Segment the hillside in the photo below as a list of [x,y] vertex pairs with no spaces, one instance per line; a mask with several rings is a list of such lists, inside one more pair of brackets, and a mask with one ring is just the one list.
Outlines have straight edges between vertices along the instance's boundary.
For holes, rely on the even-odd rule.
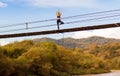
[[69,48],[76,48],[74,47],[83,48],[87,48],[89,44],[90,46],[90,44],[103,45],[108,44],[112,42],[116,43],[120,43],[120,39],[104,38],[104,37],[93,36],[93,37],[78,39],[70,38],[58,39],[44,38],[36,39],[32,40],[36,43],[43,42],[54,42],[59,45]]
[[[109,72],[114,69],[115,70],[120,69],[120,45],[119,40],[115,39],[109,39],[101,37],[89,37],[91,38],[79,39],[74,39],[70,38],[60,39],[58,40],[46,38],[31,40],[23,40],[25,41],[11,43],[4,46],[1,46],[0,51],[0,72],[0,76],[70,76],[75,75],[90,74],[105,73]],[[86,45],[90,46],[86,49],[77,48],[73,49],[66,48],[59,46],[62,45],[66,47],[70,47],[74,46],[74,47],[78,46],[78,47],[83,45],[84,42],[84,45],[88,44]],[[64,45],[62,42],[62,41],[64,41]],[[100,44],[98,45],[96,47],[96,44]],[[52,42],[56,42],[55,44]],[[58,45],[56,44],[57,42],[58,44],[60,45]],[[73,45],[71,44],[75,44],[75,46]],[[87,46],[83,46],[86,47],[88,47]]]

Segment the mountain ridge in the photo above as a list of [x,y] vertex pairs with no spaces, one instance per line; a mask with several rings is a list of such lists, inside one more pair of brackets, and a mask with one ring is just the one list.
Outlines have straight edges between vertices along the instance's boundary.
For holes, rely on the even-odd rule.
[[43,42],[53,42],[59,45],[69,48],[75,48],[76,47],[81,48],[85,48],[89,45],[91,44],[102,45],[108,44],[113,42],[116,43],[120,43],[120,39],[108,38],[97,36],[92,36],[92,37],[77,39],[72,38],[68,37],[70,38],[55,39],[44,37],[46,38],[40,38],[34,39],[32,40],[36,43]]

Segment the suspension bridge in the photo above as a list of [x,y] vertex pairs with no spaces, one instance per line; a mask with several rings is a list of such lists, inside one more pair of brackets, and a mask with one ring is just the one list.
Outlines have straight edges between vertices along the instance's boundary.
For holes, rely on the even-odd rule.
[[[21,37],[27,36],[42,35],[49,34],[62,33],[69,32],[82,31],[89,30],[102,29],[109,28],[120,27],[120,23],[119,22],[115,23],[96,25],[86,26],[81,27],[79,26],[71,28],[66,28],[58,30],[57,29],[49,30],[38,31],[28,32],[20,32],[16,33],[18,31],[27,30],[39,28],[52,27],[57,27],[57,24],[44,25],[40,26],[29,27],[30,24],[40,23],[42,24],[44,22],[56,21],[56,19],[50,19],[46,20],[37,21],[29,22],[21,23],[9,25],[0,26],[0,29],[5,29],[6,30],[2,30],[2,31],[0,30],[0,32],[1,33],[6,33],[4,34],[0,34],[0,39],[1,38],[6,38]],[[85,17],[85,19],[78,20],[67,22],[66,21],[64,25],[59,25],[61,26],[65,26],[67,24],[71,24],[78,23],[87,22],[107,20],[116,18],[120,18],[120,9],[115,9],[117,10],[113,10],[98,12],[85,14],[72,16],[64,17],[60,19],[69,19],[78,17],[82,18],[80,17]],[[21,25],[24,25],[25,27],[18,29],[9,29],[7,31],[6,28],[17,27],[15,26],[19,27],[17,26],[21,27]],[[14,32],[14,33],[10,33],[10,32]],[[88,17],[90,18],[87,18]]]

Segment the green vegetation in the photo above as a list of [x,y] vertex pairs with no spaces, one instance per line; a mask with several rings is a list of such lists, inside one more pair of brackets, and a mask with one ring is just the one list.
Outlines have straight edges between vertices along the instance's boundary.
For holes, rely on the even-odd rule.
[[95,44],[91,44],[88,49],[77,48],[71,49],[65,48],[56,44],[52,42],[46,42],[34,43],[34,42],[30,40],[26,40],[21,42],[16,42],[3,46],[0,47],[0,76],[67,76],[85,74],[94,74],[101,73],[110,72],[111,69],[120,69],[120,44],[118,43],[111,43],[99,46]]

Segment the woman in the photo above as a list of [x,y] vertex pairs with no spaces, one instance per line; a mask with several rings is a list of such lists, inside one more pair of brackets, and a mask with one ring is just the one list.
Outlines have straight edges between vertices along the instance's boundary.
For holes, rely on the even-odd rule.
[[61,19],[61,12],[59,10],[56,12],[57,20],[57,26],[59,31],[59,26],[60,24],[64,24],[63,20],[62,22]]

